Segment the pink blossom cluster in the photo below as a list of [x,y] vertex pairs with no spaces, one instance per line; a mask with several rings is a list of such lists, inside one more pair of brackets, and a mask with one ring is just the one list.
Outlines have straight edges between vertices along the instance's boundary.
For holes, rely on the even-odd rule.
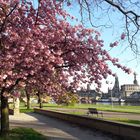
[[126,36],[125,32],[124,34],[123,32],[121,35],[121,40],[124,40]]
[[[103,47],[103,40],[100,39],[100,33],[95,30],[85,28],[81,25],[72,26],[71,24],[67,22],[66,17],[70,15],[62,10],[61,3],[54,1],[39,0],[39,8],[35,9],[31,2],[26,2],[23,0],[16,0],[13,2],[10,0],[2,0],[0,3],[1,7],[0,12],[0,66],[0,87],[8,91],[12,91],[14,87],[21,87],[26,86],[31,87],[28,89],[35,89],[41,91],[41,92],[50,94],[55,97],[69,89],[73,90],[78,88],[81,82],[86,83],[90,83],[94,82],[97,84],[97,88],[101,88],[101,80],[109,75],[114,75],[108,66],[108,60],[115,66],[122,69],[129,74],[129,69],[118,64],[118,59],[112,58]],[[113,46],[117,46],[117,42],[113,42]]]
[[110,48],[111,46],[112,48],[118,46],[118,41],[114,41],[116,42],[110,44]]
[[[120,41],[121,40],[117,41],[116,41],[112,43],[110,43],[110,47],[112,48],[118,46],[118,45]],[[123,40],[126,38],[126,34],[124,33],[122,33],[120,39]]]
[[20,92],[18,90],[14,90],[14,93],[13,91],[12,95],[14,98],[19,98],[20,96]]

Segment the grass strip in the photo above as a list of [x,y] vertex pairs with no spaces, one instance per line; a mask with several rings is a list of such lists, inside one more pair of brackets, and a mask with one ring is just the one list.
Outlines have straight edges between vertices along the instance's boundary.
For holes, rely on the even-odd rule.
[[138,120],[130,120],[126,118],[105,118],[106,120],[110,120],[120,122],[127,123],[127,124],[140,125],[140,121]]
[[46,137],[32,129],[33,128],[24,128],[18,127],[20,128],[16,128],[11,130],[10,129],[9,136],[5,137],[0,137],[0,140],[48,140],[47,137]]

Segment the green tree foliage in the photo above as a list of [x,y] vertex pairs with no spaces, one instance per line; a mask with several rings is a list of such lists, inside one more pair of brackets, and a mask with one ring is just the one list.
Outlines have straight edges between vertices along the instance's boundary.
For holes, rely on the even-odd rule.
[[79,102],[78,95],[75,93],[72,92],[68,92],[64,94],[59,96],[56,102],[58,104],[70,105],[74,105],[74,104]]

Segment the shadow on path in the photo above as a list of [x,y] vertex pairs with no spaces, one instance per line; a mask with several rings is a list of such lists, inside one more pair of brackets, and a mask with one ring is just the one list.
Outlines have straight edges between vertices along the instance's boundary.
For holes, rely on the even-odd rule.
[[95,129],[91,129],[93,130],[84,127],[80,127],[80,126],[57,119],[34,113],[30,113],[24,114],[26,113],[21,113],[20,115],[16,116],[10,116],[10,127],[27,127],[32,128],[49,138],[49,140],[120,140],[120,138],[116,136],[109,134],[103,133]]

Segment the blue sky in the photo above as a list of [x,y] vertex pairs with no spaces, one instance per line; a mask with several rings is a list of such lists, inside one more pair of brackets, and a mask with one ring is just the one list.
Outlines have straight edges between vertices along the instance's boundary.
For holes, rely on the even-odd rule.
[[[140,68],[139,62],[140,64],[140,59],[136,59],[136,55],[133,53],[131,49],[126,42],[127,41],[122,41],[118,46],[112,49],[111,50],[110,49],[109,45],[110,43],[120,39],[121,33],[126,31],[121,27],[125,24],[123,21],[122,17],[116,12],[112,12],[111,14],[110,12],[111,23],[109,23],[107,17],[106,13],[102,13],[104,14],[100,16],[102,17],[101,21],[99,18],[99,21],[95,20],[96,23],[99,24],[106,23],[112,27],[108,28],[99,28],[96,30],[100,31],[101,35],[101,37],[104,41],[104,46],[106,50],[110,50],[109,53],[112,57],[116,57],[119,58],[119,62],[123,65],[124,65],[131,69],[132,71],[137,73],[138,74],[139,74]],[[119,81],[120,85],[127,84],[132,84],[134,79],[133,73],[128,75],[129,74],[127,74],[121,70],[113,66],[111,66],[112,71],[116,73],[119,79]],[[79,13],[79,8],[77,4],[73,5],[69,7],[64,7],[68,13],[69,13],[79,19],[80,22],[81,17]],[[101,90],[105,92],[107,92],[108,86],[111,88],[113,86],[115,78],[110,76],[111,77],[108,77],[107,81],[111,81],[109,82],[113,84],[108,85],[106,84],[106,80],[103,80],[103,82]],[[91,24],[88,22],[88,18],[86,19],[85,17],[84,25],[91,28]],[[137,74],[137,79],[140,84],[140,75],[138,75]],[[100,15],[100,10],[95,14]],[[75,24],[75,22],[70,22],[73,24]],[[94,20],[93,18],[93,22],[94,24]],[[94,88],[94,86],[91,87]],[[140,42],[139,39],[138,41]]]

